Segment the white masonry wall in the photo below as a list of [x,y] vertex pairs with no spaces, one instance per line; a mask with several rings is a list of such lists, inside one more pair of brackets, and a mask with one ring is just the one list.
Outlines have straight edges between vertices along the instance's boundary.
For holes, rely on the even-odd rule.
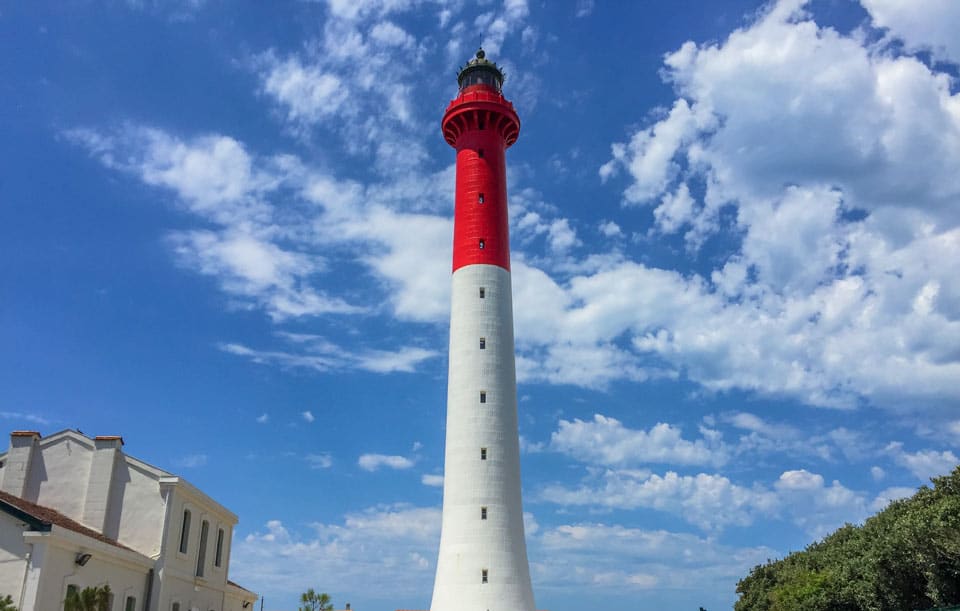
[[[453,273],[442,533],[431,611],[531,611],[535,609],[529,574],[522,514],[511,286],[510,272],[497,266],[476,264],[461,268]],[[486,392],[486,403],[480,403],[480,392]],[[481,448],[486,448],[486,459],[481,459]],[[485,338],[485,348],[480,349],[480,338]],[[486,519],[481,518],[482,507],[486,507]],[[487,584],[482,579],[484,569],[487,573]]]

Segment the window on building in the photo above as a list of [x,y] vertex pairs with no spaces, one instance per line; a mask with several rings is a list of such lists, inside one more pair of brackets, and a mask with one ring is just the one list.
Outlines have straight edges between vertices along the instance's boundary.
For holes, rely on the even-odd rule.
[[77,585],[71,584],[67,586],[66,594],[66,598],[71,598],[75,596],[79,593],[79,589]]
[[125,602],[124,611],[136,611],[136,598],[132,596],[127,596]]
[[483,506],[485,507],[481,507],[481,520],[486,520],[487,518],[487,507]]
[[478,157],[482,159],[483,157],[484,159],[484,150],[482,149],[478,149]]
[[488,583],[488,570],[486,569],[482,569],[481,574],[481,580],[484,584]]
[[181,532],[179,549],[180,553],[187,553],[189,538],[189,534],[191,522],[191,512],[188,510],[184,510],[181,528]]
[[485,297],[485,287],[479,287],[479,298],[484,299]]
[[480,337],[479,340],[479,345],[480,349],[485,349],[486,347],[486,342],[485,337]]
[[171,607],[171,611],[180,611],[181,607],[179,602],[174,602]]
[[480,391],[479,395],[479,399],[480,403],[486,403],[487,395],[485,391]]
[[484,192],[483,194],[482,192],[478,194],[478,203],[483,204],[485,201]]
[[216,544],[215,565],[217,567],[222,567],[222,557],[224,538],[224,531],[221,527],[218,531]]
[[486,460],[487,458],[487,448],[484,447],[480,449],[480,454],[481,460]]
[[484,249],[485,247],[485,241],[484,239],[480,239],[479,242],[479,249]]
[[204,577],[205,560],[205,556],[208,538],[209,524],[205,519],[201,524],[200,541],[197,559],[196,572],[196,576],[200,577]]

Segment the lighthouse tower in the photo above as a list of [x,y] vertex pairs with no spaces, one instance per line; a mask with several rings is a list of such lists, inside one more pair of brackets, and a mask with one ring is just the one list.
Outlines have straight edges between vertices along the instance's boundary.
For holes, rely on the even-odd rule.
[[480,49],[458,74],[459,93],[446,110],[441,126],[446,141],[456,149],[456,186],[444,485],[441,537],[431,611],[534,611],[522,513],[505,161],[505,150],[517,140],[520,124],[512,105],[500,92],[504,73]]

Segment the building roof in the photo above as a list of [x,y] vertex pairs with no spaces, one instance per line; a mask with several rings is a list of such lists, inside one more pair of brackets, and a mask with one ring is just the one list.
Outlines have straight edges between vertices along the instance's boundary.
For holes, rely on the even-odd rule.
[[85,526],[51,508],[33,503],[6,492],[0,491],[0,510],[5,512],[29,524],[32,530],[39,531],[50,531],[53,525],[72,531],[110,545],[129,551],[135,551],[91,528]]
[[229,579],[227,579],[227,583],[232,586],[240,589],[255,596],[258,594],[244,587]]

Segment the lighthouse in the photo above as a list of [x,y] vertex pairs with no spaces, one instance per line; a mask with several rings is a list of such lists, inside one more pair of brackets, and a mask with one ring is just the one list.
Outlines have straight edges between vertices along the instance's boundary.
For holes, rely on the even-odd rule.
[[522,510],[507,201],[505,152],[518,138],[520,123],[512,104],[502,96],[503,72],[480,51],[458,73],[459,95],[449,104],[442,121],[443,138],[456,150],[456,180],[451,313],[442,526],[431,611],[535,611],[526,550]]

